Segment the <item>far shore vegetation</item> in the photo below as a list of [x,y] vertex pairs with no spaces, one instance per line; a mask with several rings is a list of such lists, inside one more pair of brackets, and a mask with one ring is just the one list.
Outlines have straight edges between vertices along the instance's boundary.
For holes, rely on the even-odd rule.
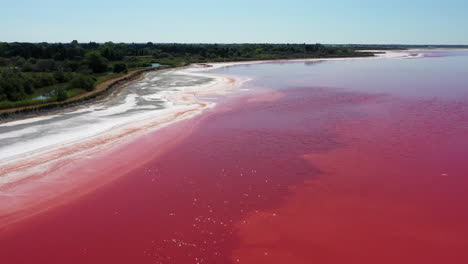
[[[116,77],[122,76],[131,70],[155,66],[171,67],[185,65],[192,63],[257,60],[339,57],[374,56],[369,52],[358,52],[370,47],[365,46],[306,44],[155,44],[150,42],[145,44],[130,43],[80,43],[75,40],[70,43],[12,43],[0,42],[0,109],[16,108],[20,107],[65,101],[70,98],[94,90],[97,84]],[[380,48],[393,48],[389,46]]]

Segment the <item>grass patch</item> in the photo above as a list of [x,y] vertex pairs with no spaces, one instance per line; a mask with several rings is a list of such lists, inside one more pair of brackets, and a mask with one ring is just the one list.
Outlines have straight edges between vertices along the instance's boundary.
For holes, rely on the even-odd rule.
[[111,79],[119,77],[125,75],[125,73],[110,73],[112,74],[107,74],[96,76],[97,82],[96,80],[96,85],[98,85],[102,83]]
[[79,88],[75,88],[67,90],[67,94],[68,98],[74,97],[75,96],[86,92],[86,90]]
[[38,104],[54,102],[56,101],[56,97],[50,97],[50,98],[39,100],[34,100],[30,99],[12,102],[10,101],[4,101],[0,102],[0,109],[4,109],[20,107],[33,105]]

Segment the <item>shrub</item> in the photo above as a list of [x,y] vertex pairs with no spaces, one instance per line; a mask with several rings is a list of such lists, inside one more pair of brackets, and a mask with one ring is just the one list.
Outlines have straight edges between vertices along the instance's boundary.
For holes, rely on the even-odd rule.
[[54,60],[52,59],[38,59],[36,65],[37,71],[42,72],[49,72],[53,71],[56,67],[56,64]]
[[84,89],[87,91],[92,91],[95,87],[96,80],[95,78],[91,76],[81,75],[77,75],[72,79],[70,83],[70,87],[71,89],[75,88],[79,88]]
[[0,67],[8,66],[8,65],[10,61],[6,58],[4,58],[0,57]]
[[26,81],[24,75],[16,68],[12,68],[5,70],[1,73],[0,80],[0,86],[1,98],[5,98],[10,101],[18,101],[24,99],[26,95],[24,85]]
[[49,86],[53,85],[57,83],[56,79],[50,74],[46,73],[37,73],[33,75],[34,85],[34,86],[38,88],[42,87]]
[[33,94],[35,90],[34,81],[31,77],[27,76],[23,76],[23,87],[24,91],[28,94]]
[[57,101],[66,101],[64,100],[68,99],[68,95],[66,91],[64,90],[66,89],[61,88],[57,88],[56,91],[57,97]]
[[115,64],[114,62],[113,68],[113,72],[115,73],[119,73],[123,72],[126,73],[128,72],[127,68],[127,64],[123,62],[116,62]]
[[36,71],[36,66],[33,64],[29,62],[26,62],[22,67],[22,71],[25,72],[31,72]]
[[102,73],[107,71],[108,60],[102,56],[100,52],[98,51],[89,51],[85,56],[85,60],[89,68],[95,73]]
[[64,68],[69,69],[71,71],[77,71],[77,70],[80,66],[79,62],[75,61],[73,61],[69,60],[65,62]]
[[66,81],[66,78],[64,72],[61,70],[54,72],[53,76],[57,82],[61,83]]

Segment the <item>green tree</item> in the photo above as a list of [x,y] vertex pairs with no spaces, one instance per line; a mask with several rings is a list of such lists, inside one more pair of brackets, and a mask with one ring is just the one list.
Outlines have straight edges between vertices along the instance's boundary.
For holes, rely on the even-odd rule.
[[37,73],[33,75],[34,86],[39,88],[40,87],[50,86],[56,84],[57,82],[55,78],[49,73]]
[[122,62],[116,62],[115,64],[114,62],[113,68],[113,72],[115,73],[119,73],[123,72],[126,73],[128,72],[127,65],[126,63]]
[[77,88],[84,89],[87,91],[91,91],[95,88],[95,84],[96,80],[95,78],[91,76],[81,75],[76,75],[71,81],[69,86],[72,90],[72,88]]
[[37,70],[41,72],[50,72],[54,70],[56,66],[56,64],[54,60],[52,59],[38,59],[36,63]]
[[95,73],[102,73],[107,71],[108,69],[108,60],[102,56],[100,52],[98,51],[91,51],[85,54],[85,61],[89,68]]
[[26,94],[24,88],[24,77],[18,69],[14,68],[9,69],[5,70],[1,73],[0,84],[0,89],[3,93],[3,97],[10,101],[16,101],[24,99]]
[[58,83],[61,83],[66,81],[66,78],[64,73],[63,70],[59,69],[61,70],[59,70],[55,72],[54,72],[53,76]]

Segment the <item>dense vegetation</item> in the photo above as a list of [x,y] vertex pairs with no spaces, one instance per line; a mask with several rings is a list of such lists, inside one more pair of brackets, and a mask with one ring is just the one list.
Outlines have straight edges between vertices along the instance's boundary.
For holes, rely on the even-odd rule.
[[150,42],[145,44],[108,43],[100,44],[92,42],[88,43],[80,43],[73,41],[69,43],[0,43],[0,109],[47,101],[62,101],[71,96],[87,91],[92,91],[100,78],[104,78],[113,72],[122,74],[133,68],[148,67],[153,63],[172,66],[181,65],[194,62],[223,61],[300,58],[335,57],[345,57],[371,55],[356,52],[357,47],[343,46],[327,46],[319,44],[174,44],[154,44]]

